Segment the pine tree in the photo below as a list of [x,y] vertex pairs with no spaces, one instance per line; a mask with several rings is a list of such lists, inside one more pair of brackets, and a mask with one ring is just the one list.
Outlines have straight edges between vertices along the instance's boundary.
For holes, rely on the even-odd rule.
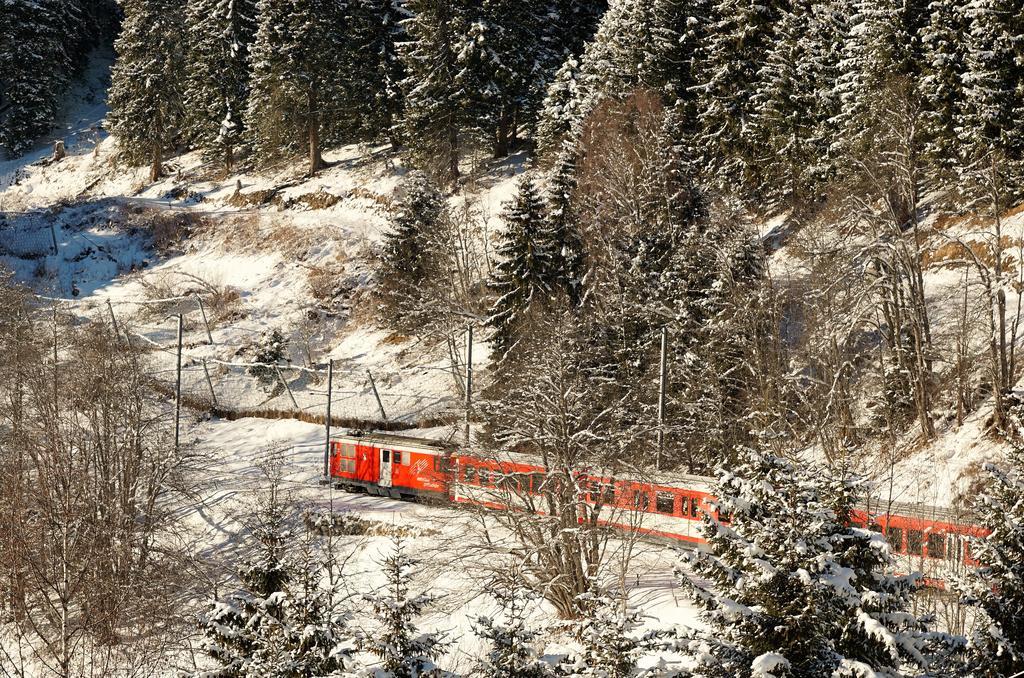
[[398,124],[403,112],[403,94],[400,86],[406,76],[398,47],[406,38],[402,22],[408,17],[397,0],[354,0],[349,3],[348,38],[352,64],[348,77],[349,89],[347,100],[354,127],[362,137],[373,140],[386,139],[396,147],[401,137]]
[[813,4],[810,0],[797,0],[781,11],[781,18],[776,27],[776,36],[766,60],[759,72],[757,88],[753,96],[752,138],[757,139],[760,151],[753,157],[766,181],[761,191],[769,210],[800,207],[811,195],[815,182],[815,159],[823,155],[827,149],[813,144],[820,112],[818,107],[819,93],[827,84],[817,80],[810,39],[814,25]]
[[468,32],[463,46],[459,51],[459,70],[457,81],[468,94],[464,104],[473,127],[491,144],[493,158],[505,158],[516,140],[517,128],[534,115],[536,106],[536,81],[542,77],[545,58],[540,39],[543,18],[539,10],[542,6],[531,0],[482,0],[471,5],[472,11],[467,17]]
[[435,600],[429,595],[410,595],[408,584],[418,565],[417,561],[406,555],[402,538],[395,538],[393,551],[381,564],[387,580],[384,588],[378,593],[366,596],[367,601],[372,607],[379,628],[364,640],[363,648],[380,658],[380,668],[387,678],[416,678],[427,675],[436,670],[435,662],[446,650],[448,642],[442,633],[419,633],[415,621]]
[[0,145],[11,157],[20,154],[52,127],[59,103],[59,96],[67,85],[72,59],[61,39],[64,33],[63,23],[65,3],[54,0],[33,1],[27,0],[3,0],[0,4]]
[[861,158],[884,142],[877,139],[890,115],[888,108],[894,89],[913,91],[922,69],[922,56],[916,36],[927,17],[924,0],[855,0],[847,39],[844,44],[839,76],[836,81],[834,95],[840,107],[833,121],[835,132],[833,153],[846,158]]
[[652,10],[652,25],[651,44],[641,69],[641,80],[664,93],[668,104],[684,104],[687,126],[691,125],[696,119],[692,104],[695,98],[694,87],[698,84],[697,79],[699,68],[696,58],[702,43],[707,39],[706,31],[710,10],[708,0],[654,0]]
[[457,81],[459,70],[457,59],[460,38],[465,32],[461,4],[447,0],[409,0],[405,6],[412,16],[403,23],[408,39],[402,46],[401,56],[407,75],[402,84],[405,102],[402,126],[404,137],[414,164],[432,175],[442,184],[456,180],[459,175],[459,134],[463,124],[462,110],[464,95]]
[[1024,450],[1018,447],[1009,452],[1007,469],[1003,470],[992,464],[985,466],[993,482],[979,498],[976,513],[989,534],[970,543],[970,553],[980,564],[960,586],[964,601],[976,607],[982,614],[981,623],[970,639],[967,665],[971,675],[980,678],[1007,678],[1024,672]]
[[120,154],[129,162],[136,165],[149,163],[151,182],[161,177],[164,153],[175,148],[183,120],[182,95],[184,64],[184,19],[181,3],[176,0],[127,0],[123,3],[124,17],[122,31],[115,44],[118,57],[112,69],[109,99],[111,132],[118,137]]
[[903,675],[906,668],[925,670],[958,646],[956,639],[926,630],[924,623],[908,612],[914,577],[892,575],[893,563],[878,534],[844,525],[854,495],[844,479],[831,493],[813,468],[798,466],[769,454],[748,450],[735,472],[724,472],[718,480],[715,512],[706,516],[704,533],[710,549],[688,557],[693,574],[684,576],[684,584],[691,587],[711,630],[692,638],[688,647],[700,657],[694,676],[783,675],[792,678],[819,676]]
[[381,312],[392,324],[403,329],[412,329],[421,326],[419,313],[422,309],[425,293],[423,282],[436,272],[432,234],[437,230],[440,220],[446,218],[446,204],[443,197],[425,175],[417,172],[410,175],[401,187],[403,194],[397,203],[391,229],[385,235],[382,255],[376,274]]
[[1024,59],[1024,20],[1017,4],[1011,0],[973,0],[963,10],[970,23],[967,41],[964,82],[964,106],[958,121],[960,142],[967,165],[963,182],[969,196],[978,191],[969,177],[970,171],[979,167],[983,173],[993,152],[1004,158],[1002,170],[1007,176],[1006,182],[1015,196],[1024,184],[1024,130],[1019,122],[1024,114],[1024,90],[1020,83],[1020,65]]
[[346,62],[344,39],[345,24],[344,5],[335,0],[258,0],[258,27],[251,53],[251,94],[245,123],[250,131],[257,157],[264,164],[279,158],[308,152],[309,174],[314,174],[323,167],[322,146],[325,139],[334,133],[339,119],[331,112],[335,102],[344,98],[343,83],[337,76],[337,64]]
[[554,287],[566,294],[570,307],[577,307],[583,301],[586,271],[585,256],[573,205],[576,167],[571,152],[564,152],[556,161],[547,184],[544,203],[546,228],[554,274],[552,278]]
[[774,38],[774,27],[779,20],[782,2],[751,3],[741,0],[718,0],[713,9],[709,35],[698,60],[701,66],[698,77],[696,107],[701,138],[700,161],[707,169],[709,181],[727,192],[749,193],[756,190],[760,182],[761,163],[757,160],[755,139],[751,138],[750,132],[759,77]]
[[562,667],[562,672],[573,678],[631,678],[644,649],[644,643],[636,634],[641,618],[639,613],[626,607],[622,599],[599,590],[593,590],[578,597],[578,603],[581,610],[581,617],[574,630],[582,646],[581,651],[572,657],[566,665]]
[[255,34],[256,0],[197,0],[188,5],[186,20],[188,52],[185,101],[190,139],[212,157],[221,159],[227,172],[232,169],[236,150],[242,145],[244,133],[243,118],[249,94],[249,53]]
[[504,212],[505,230],[496,249],[498,260],[488,286],[499,295],[489,312],[487,323],[492,330],[493,361],[495,365],[503,365],[518,341],[528,322],[530,312],[539,310],[549,301],[557,276],[544,219],[543,204],[531,178],[523,177],[518,183],[516,195]]
[[574,146],[583,122],[582,99],[579,82],[580,72],[580,64],[577,58],[570,56],[558,69],[548,87],[541,105],[535,138],[539,154],[543,157],[553,157],[561,153],[566,145],[570,147]]
[[552,675],[551,667],[539,657],[533,646],[542,634],[527,627],[525,616],[525,608],[529,600],[524,592],[514,589],[509,591],[500,589],[495,595],[502,608],[504,619],[500,621],[486,616],[479,616],[474,621],[474,633],[489,646],[487,652],[478,664],[475,674],[482,678],[545,678]]
[[922,95],[927,103],[925,118],[928,140],[926,151],[930,164],[930,175],[937,187],[952,188],[955,184],[960,149],[955,129],[964,104],[964,77],[966,53],[965,35],[968,25],[962,3],[955,0],[934,0],[929,6],[931,20],[921,33],[924,50],[925,75],[921,82]]

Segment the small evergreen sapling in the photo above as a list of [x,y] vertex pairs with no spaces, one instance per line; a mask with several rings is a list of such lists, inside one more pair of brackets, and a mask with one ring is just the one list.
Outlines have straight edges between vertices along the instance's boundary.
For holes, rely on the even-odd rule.
[[411,595],[408,586],[411,577],[417,568],[418,562],[407,555],[401,537],[395,537],[392,551],[381,564],[387,582],[380,591],[365,597],[373,610],[378,627],[371,635],[363,639],[362,648],[379,658],[379,670],[374,674],[381,678],[414,678],[445,675],[434,664],[447,649],[448,641],[443,633],[419,632],[416,621],[435,599],[427,594]]
[[992,479],[990,487],[980,496],[977,511],[983,526],[991,531],[990,535],[971,543],[971,552],[980,565],[961,586],[965,601],[977,607],[983,614],[979,627],[971,637],[968,656],[971,675],[980,678],[1007,678],[1024,673],[1024,450],[1018,447],[1009,454],[1009,468],[1004,470],[990,464],[985,467]]
[[593,587],[592,590],[577,597],[580,618],[576,623],[574,632],[582,646],[581,650],[561,667],[564,674],[573,678],[630,678],[634,673],[645,648],[645,639],[637,634],[641,618],[640,614],[628,608],[626,600]]
[[541,633],[526,626],[525,609],[531,598],[523,591],[514,588],[510,590],[499,590],[495,595],[502,608],[503,619],[499,620],[488,616],[479,616],[474,621],[474,633],[488,644],[488,650],[479,663],[475,674],[481,678],[546,678],[552,675],[551,666],[538,657],[535,647]]

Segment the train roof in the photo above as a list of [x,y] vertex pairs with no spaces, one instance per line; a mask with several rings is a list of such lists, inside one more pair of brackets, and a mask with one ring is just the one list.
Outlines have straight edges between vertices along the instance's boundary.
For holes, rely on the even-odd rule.
[[343,434],[332,434],[331,440],[354,440],[364,444],[370,444],[410,448],[414,448],[439,452],[456,452],[456,446],[452,443],[444,441],[418,437],[400,435],[387,433],[365,432],[350,429]]

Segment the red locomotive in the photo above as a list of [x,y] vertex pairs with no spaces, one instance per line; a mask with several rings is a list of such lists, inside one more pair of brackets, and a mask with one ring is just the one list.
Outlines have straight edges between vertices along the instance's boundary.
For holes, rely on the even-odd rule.
[[[451,503],[469,503],[498,509],[508,507],[510,495],[528,500],[522,505],[531,506],[530,497],[540,496],[552,478],[534,460],[513,455],[502,461],[461,453],[453,445],[436,441],[385,434],[355,434],[331,438],[329,466],[332,482],[341,487],[399,499],[432,498]],[[713,511],[712,480],[698,475],[660,474],[657,482],[580,475],[576,481],[585,491],[587,501],[605,506],[603,525],[673,541],[702,543],[700,528],[704,513]],[[894,503],[884,507],[867,507],[855,515],[856,522],[884,533],[902,569],[923,572],[928,580],[940,582],[972,561],[966,538],[984,536],[985,530],[962,521],[945,508]]]

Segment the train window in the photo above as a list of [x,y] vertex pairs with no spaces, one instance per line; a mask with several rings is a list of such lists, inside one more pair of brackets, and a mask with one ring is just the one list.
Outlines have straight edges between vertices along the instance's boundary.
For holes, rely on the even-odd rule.
[[643,511],[647,511],[650,504],[650,497],[648,492],[644,490],[635,490],[633,496],[633,505],[636,510]]
[[668,492],[658,492],[656,496],[656,506],[658,512],[671,515],[675,513],[675,494]]
[[927,543],[927,555],[931,558],[943,558],[945,555],[945,544],[946,538],[945,534],[933,532],[928,534]]
[[464,470],[464,481],[468,483],[477,483],[477,471],[476,467],[472,466],[466,466]]
[[530,475],[532,487],[532,493],[541,493],[546,476],[546,475],[542,473],[534,473]]
[[381,461],[386,463],[390,461],[390,450],[382,450],[381,453]]
[[700,500],[696,497],[689,497],[689,514],[692,519],[699,519],[701,516],[700,504]]
[[887,538],[891,547],[894,552],[903,552],[903,529],[891,526],[887,528],[886,533]]
[[478,471],[479,484],[483,486],[489,486],[491,482],[490,470],[481,467]]
[[393,461],[394,465],[400,465],[401,463],[402,455],[401,451],[395,450],[393,453]]
[[907,551],[913,555],[921,555],[923,550],[924,536],[922,532],[918,530],[909,530],[907,536]]

